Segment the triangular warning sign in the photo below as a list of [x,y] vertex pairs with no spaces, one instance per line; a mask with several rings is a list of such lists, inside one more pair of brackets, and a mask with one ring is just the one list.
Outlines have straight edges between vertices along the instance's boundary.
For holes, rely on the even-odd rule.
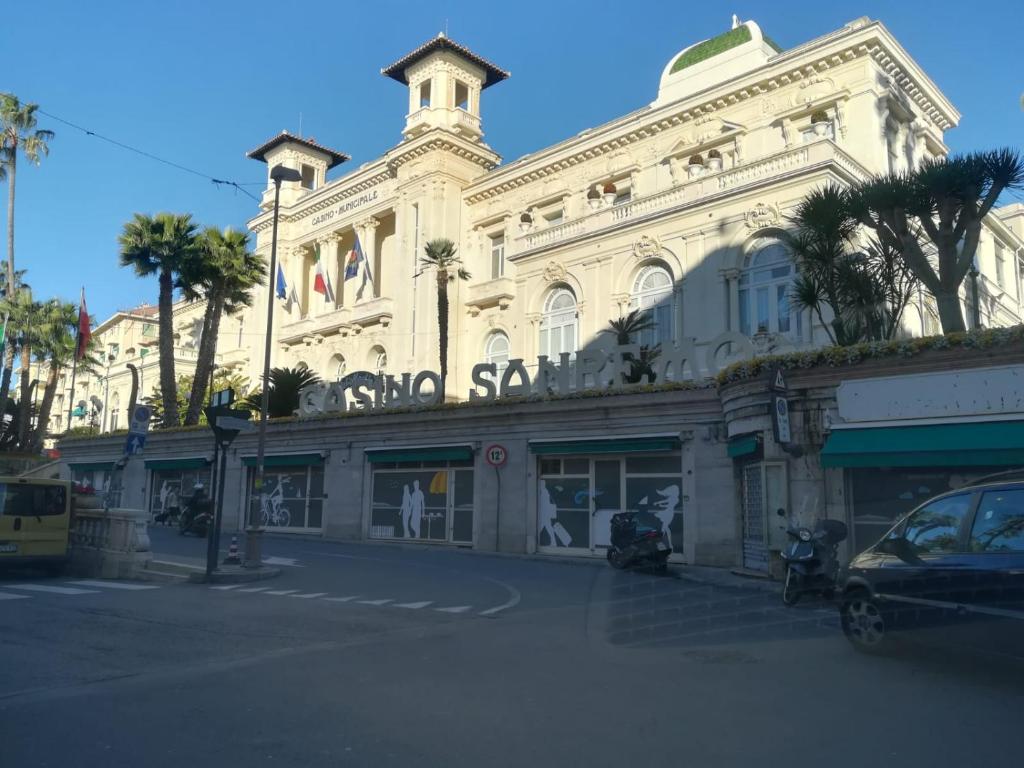
[[772,388],[778,390],[784,390],[787,388],[782,369],[780,368],[775,371],[772,383]]

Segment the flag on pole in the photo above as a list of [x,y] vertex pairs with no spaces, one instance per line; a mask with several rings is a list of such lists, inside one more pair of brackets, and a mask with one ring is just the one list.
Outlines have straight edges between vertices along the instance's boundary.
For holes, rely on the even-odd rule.
[[323,263],[321,259],[320,245],[317,243],[314,248],[316,271],[314,279],[313,290],[323,295],[327,303],[334,303],[334,297],[329,275],[323,268]]
[[82,359],[89,344],[91,339],[91,328],[83,287],[81,293],[79,313],[76,355],[76,360]]
[[364,262],[365,260],[359,239],[357,235],[352,249],[349,254],[346,265],[345,278],[347,280],[355,278],[358,274],[360,262]]
[[287,301],[288,297],[288,292],[287,285],[281,264],[277,264],[276,287],[276,294],[277,298]]

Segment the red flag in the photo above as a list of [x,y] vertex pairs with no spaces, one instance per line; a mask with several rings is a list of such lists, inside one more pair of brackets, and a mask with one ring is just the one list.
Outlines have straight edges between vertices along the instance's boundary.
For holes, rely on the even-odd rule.
[[90,321],[86,306],[86,302],[83,287],[81,295],[79,314],[76,356],[76,360],[80,360],[85,355],[85,351],[91,339],[91,332]]

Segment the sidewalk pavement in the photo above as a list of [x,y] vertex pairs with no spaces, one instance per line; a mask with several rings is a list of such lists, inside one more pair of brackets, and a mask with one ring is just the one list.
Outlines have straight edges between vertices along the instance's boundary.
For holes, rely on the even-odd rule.
[[153,556],[144,573],[155,580],[172,581],[187,581],[191,583],[245,583],[273,578],[281,574],[280,568],[265,566],[258,568],[246,568],[239,565],[218,565],[216,570],[208,577],[206,573],[206,559],[174,555],[161,554],[154,552]]

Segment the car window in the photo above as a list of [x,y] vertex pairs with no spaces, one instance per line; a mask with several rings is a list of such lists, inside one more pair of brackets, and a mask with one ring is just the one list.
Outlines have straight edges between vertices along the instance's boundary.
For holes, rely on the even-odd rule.
[[971,532],[970,549],[975,552],[1024,552],[1024,489],[1014,490],[986,491],[982,496]]
[[959,494],[934,501],[912,514],[908,520],[904,532],[904,537],[917,554],[954,552],[959,550],[959,528],[970,507],[972,494]]

